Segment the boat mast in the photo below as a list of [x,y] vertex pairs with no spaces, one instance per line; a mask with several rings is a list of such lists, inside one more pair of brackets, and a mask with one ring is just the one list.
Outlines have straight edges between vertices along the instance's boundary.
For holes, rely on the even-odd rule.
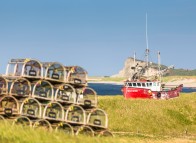
[[160,79],[159,79],[161,82],[161,62],[160,51],[158,51],[158,75]]
[[148,36],[147,31],[148,33],[147,28],[147,12],[146,15],[146,47],[147,45],[146,50],[146,64],[148,68],[149,57],[149,53],[148,40]]

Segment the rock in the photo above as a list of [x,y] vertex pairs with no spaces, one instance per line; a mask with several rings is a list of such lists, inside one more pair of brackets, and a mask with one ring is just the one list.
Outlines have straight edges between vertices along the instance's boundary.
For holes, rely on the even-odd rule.
[[[134,67],[134,58],[130,57],[128,58],[127,58],[124,64],[124,68],[117,74],[112,76],[113,77],[121,77],[128,78],[133,74],[134,70],[131,68]],[[158,67],[157,64],[152,63],[148,63],[150,64],[150,68],[149,68],[148,72],[145,73],[144,76],[151,76],[155,75],[158,71]],[[141,66],[145,66],[146,64],[147,63],[141,60],[136,59],[135,65],[136,64],[137,64]]]

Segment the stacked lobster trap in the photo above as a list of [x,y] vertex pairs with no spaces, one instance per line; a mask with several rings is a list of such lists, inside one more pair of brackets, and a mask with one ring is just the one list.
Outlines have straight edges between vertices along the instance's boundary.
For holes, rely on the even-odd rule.
[[91,88],[87,86],[87,72],[82,68],[78,66],[65,66],[57,62],[42,62],[32,59],[11,59],[7,66],[6,73],[5,75],[0,76],[0,119],[7,119],[12,120],[13,118],[15,124],[22,124],[30,126],[34,128],[43,128],[47,130],[57,130],[62,131],[68,134],[84,134],[92,136],[96,135],[103,136],[113,136],[111,132],[108,129],[108,118],[106,113],[104,110],[97,108],[98,101],[96,92]]

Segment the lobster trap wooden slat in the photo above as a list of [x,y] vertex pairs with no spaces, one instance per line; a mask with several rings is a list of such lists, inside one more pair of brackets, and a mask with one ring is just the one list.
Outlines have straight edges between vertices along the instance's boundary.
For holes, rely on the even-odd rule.
[[96,136],[101,137],[114,137],[114,135],[111,131],[107,130],[105,130],[101,131],[95,132]]
[[0,121],[3,121],[1,120],[5,121],[5,119],[1,114],[0,117]]
[[68,84],[62,84],[60,85],[59,85],[56,87],[57,89],[55,93],[55,95],[54,100],[60,102],[60,103],[65,105],[68,104],[75,104],[76,102],[76,96],[77,98],[76,92],[73,86],[72,86]]

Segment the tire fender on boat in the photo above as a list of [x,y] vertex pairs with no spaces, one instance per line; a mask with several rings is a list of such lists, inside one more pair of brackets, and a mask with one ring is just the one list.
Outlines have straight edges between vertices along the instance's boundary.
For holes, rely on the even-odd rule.
[[161,93],[159,91],[156,96],[157,98],[161,98]]

